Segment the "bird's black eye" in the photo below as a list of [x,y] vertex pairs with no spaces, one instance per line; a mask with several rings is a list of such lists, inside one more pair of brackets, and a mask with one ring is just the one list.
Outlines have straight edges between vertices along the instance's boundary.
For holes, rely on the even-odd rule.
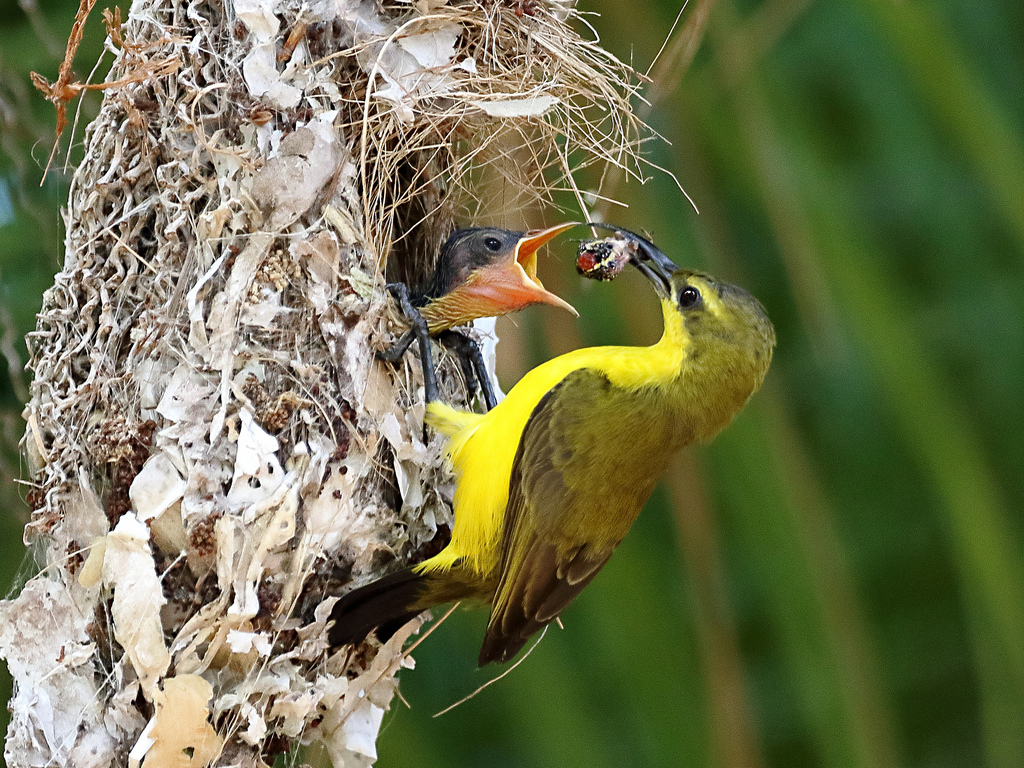
[[485,247],[489,250],[493,252],[498,252],[501,248],[501,243],[499,239],[494,237],[489,236],[485,238],[483,242]]
[[698,289],[688,285],[683,288],[680,292],[678,301],[679,305],[682,309],[690,309],[698,307],[702,303],[702,298]]

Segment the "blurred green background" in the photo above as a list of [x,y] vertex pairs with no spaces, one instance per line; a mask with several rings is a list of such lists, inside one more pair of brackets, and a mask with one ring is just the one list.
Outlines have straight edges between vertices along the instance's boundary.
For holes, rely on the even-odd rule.
[[[1024,11],[1016,0],[763,0],[692,1],[694,10],[714,6],[700,50],[687,72],[656,102],[648,120],[670,143],[649,145],[651,159],[676,173],[701,210],[698,217],[665,175],[616,190],[631,208],[606,214],[614,222],[650,233],[671,257],[746,286],[765,303],[780,335],[775,364],[764,389],[716,442],[680,457],[617,555],[524,664],[471,701],[436,719],[432,716],[496,674],[473,669],[485,617],[460,611],[416,652],[417,670],[402,677],[409,710],[397,702],[380,739],[380,766],[685,766],[689,767],[1024,766],[1024,440]],[[36,13],[28,2],[0,0],[0,419],[3,527],[0,579],[8,585],[23,558],[20,540],[26,509],[16,486],[25,334],[58,263],[64,180],[56,173],[39,189],[40,169],[49,151],[53,111],[27,84],[30,68],[53,77],[75,6],[61,0]],[[581,284],[572,271],[571,246],[563,244],[542,268],[547,283],[577,304],[581,322],[535,308],[504,327],[503,380],[508,387],[523,369],[579,343],[647,342],[656,336],[658,321],[651,292],[630,274],[611,285]],[[607,47],[645,71],[679,11],[679,1],[580,0]],[[96,60],[101,26],[94,20],[77,68]]]

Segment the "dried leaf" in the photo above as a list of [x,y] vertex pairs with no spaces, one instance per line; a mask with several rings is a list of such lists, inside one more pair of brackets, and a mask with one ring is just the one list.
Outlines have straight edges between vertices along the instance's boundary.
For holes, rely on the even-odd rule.
[[171,506],[181,500],[187,485],[169,457],[163,453],[157,453],[149,459],[135,478],[129,488],[129,495],[138,519],[147,522],[160,515]]
[[209,722],[208,703],[213,695],[213,686],[199,675],[184,674],[165,679],[162,690],[154,691],[156,713],[139,743],[151,742],[150,748],[140,750],[142,754],[133,749],[132,755],[136,760],[144,758],[144,768],[207,768],[219,755],[224,742]]
[[503,118],[513,118],[534,117],[543,115],[560,103],[560,99],[550,95],[540,95],[526,98],[517,98],[498,100],[470,100],[469,103],[489,116]]
[[114,634],[139,678],[142,689],[148,699],[152,700],[159,680],[166,672],[170,662],[170,656],[164,641],[160,609],[166,603],[149,544],[149,529],[130,512],[122,516],[114,530],[107,536],[103,564],[103,585],[114,592],[111,610],[113,618]]

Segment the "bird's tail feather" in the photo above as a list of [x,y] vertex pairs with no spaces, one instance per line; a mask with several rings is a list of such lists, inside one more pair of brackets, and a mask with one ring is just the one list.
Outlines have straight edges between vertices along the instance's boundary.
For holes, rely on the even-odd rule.
[[426,414],[426,422],[437,431],[451,438],[467,430],[471,430],[481,422],[485,415],[454,408],[438,401],[428,403]]
[[331,617],[335,621],[328,634],[331,647],[360,643],[372,631],[377,630],[377,636],[382,641],[389,639],[400,627],[423,611],[426,607],[419,605],[424,585],[424,576],[416,573],[410,568],[405,568],[344,595],[333,607]]

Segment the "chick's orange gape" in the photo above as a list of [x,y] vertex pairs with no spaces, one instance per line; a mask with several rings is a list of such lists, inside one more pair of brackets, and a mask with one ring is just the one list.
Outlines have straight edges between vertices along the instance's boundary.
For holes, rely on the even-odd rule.
[[[483,415],[429,402],[426,421],[448,437],[446,451],[458,481],[453,501],[455,521],[451,542],[438,555],[346,594],[335,604],[329,638],[332,646],[361,641],[373,629],[386,636],[417,613],[442,603],[468,598],[491,606],[478,664],[510,660],[533,634],[560,615],[610,558],[646,502],[671,456],[686,445],[711,438],[727,425],[760,386],[769,368],[775,341],[774,330],[759,302],[745,290],[703,274],[680,268],[645,238],[613,226],[593,225],[612,230],[623,244],[609,243],[606,274],[615,270],[614,255],[628,252],[628,261],[650,280],[663,306],[664,331],[660,340],[650,347],[589,347],[561,355],[528,372],[496,407]],[[610,441],[631,446],[629,451],[606,451]]]
[[433,368],[429,339],[434,338],[454,351],[460,362],[471,401],[478,383],[488,410],[497,403],[480,350],[471,338],[453,329],[481,318],[509,314],[534,304],[549,304],[577,314],[572,306],[544,288],[537,275],[537,253],[542,246],[578,223],[570,222],[543,229],[519,232],[492,227],[461,229],[454,232],[441,248],[432,274],[426,285],[414,290],[402,283],[392,283],[387,286],[398,300],[411,327],[395,344],[376,355],[383,361],[394,362],[401,358],[413,341],[417,340],[422,362],[427,400],[437,399],[437,386]]

